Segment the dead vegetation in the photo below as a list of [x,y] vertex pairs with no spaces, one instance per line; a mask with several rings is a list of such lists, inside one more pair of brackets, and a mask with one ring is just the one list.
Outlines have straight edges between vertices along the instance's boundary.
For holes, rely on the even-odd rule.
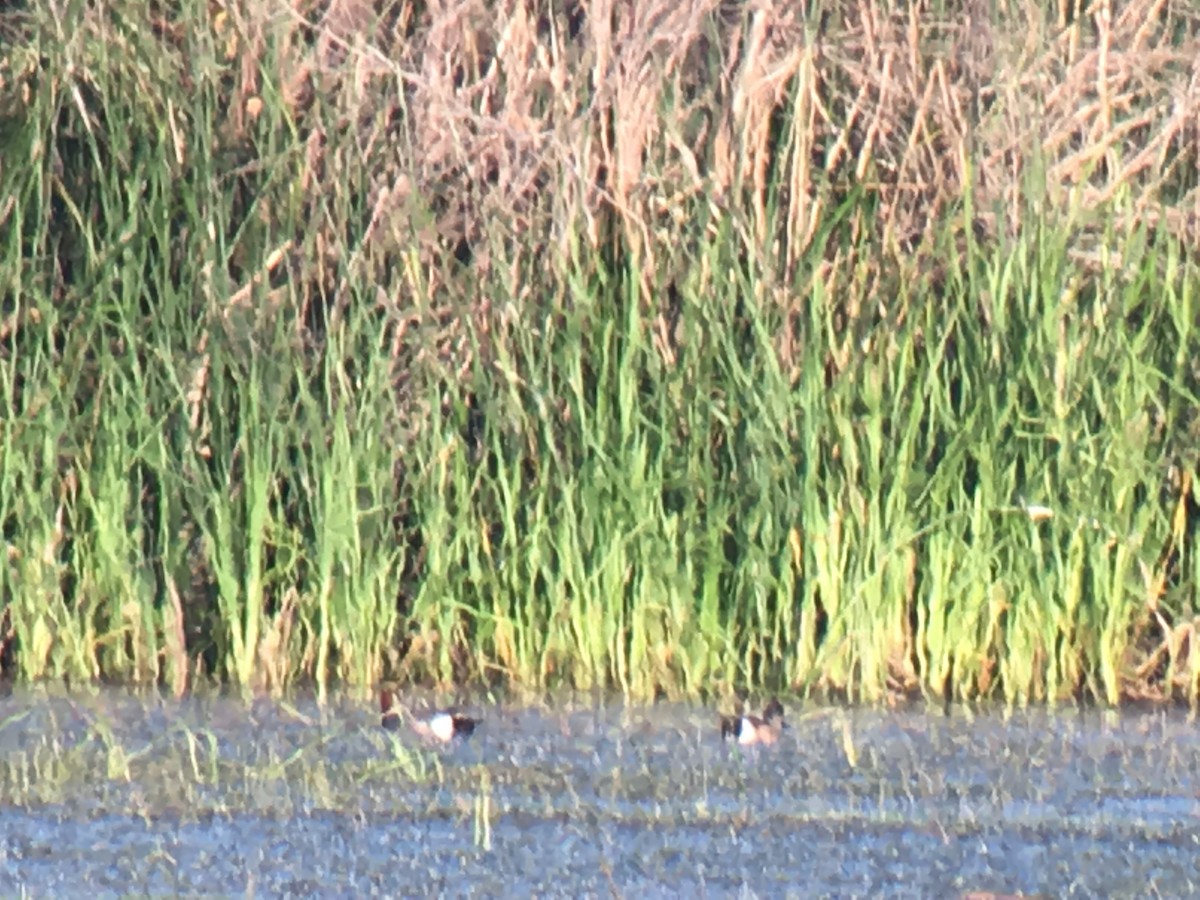
[[[305,186],[316,194],[346,180],[345,142],[329,140],[331,131],[351,132],[366,162],[357,187],[372,199],[362,244],[341,247],[336,222],[325,222],[329,249],[379,271],[416,238],[421,260],[380,298],[395,314],[398,356],[413,296],[439,296],[450,258],[465,264],[472,281],[507,272],[517,310],[531,299],[522,272],[589,254],[614,253],[636,263],[647,309],[663,307],[662,286],[681,276],[677,249],[705,239],[696,227],[727,220],[768,288],[758,299],[797,310],[815,277],[845,294],[847,321],[884,312],[862,308],[887,273],[932,273],[946,221],[960,220],[959,238],[1004,239],[1036,216],[1072,233],[1073,252],[1085,267],[1121,265],[1106,253],[1097,213],[1195,245],[1200,97],[1200,14],[1164,1],[1066,3],[1046,18],[1026,4],[1002,3],[994,20],[975,2],[939,18],[925,2],[903,11],[878,2],[761,5],[712,0],[543,4],[525,1],[430,3],[336,0],[330,4],[297,2],[290,11],[251,3],[229,5],[213,17],[238,73],[229,102],[233,132],[245,133],[266,81],[282,85],[307,138]],[[876,198],[872,217],[855,212],[849,241],[813,248],[833,209],[856,189]],[[450,306],[435,316],[445,331],[439,344],[454,355],[466,351]],[[664,357],[671,356],[670,315],[661,308],[656,325]],[[487,330],[487,302],[468,293],[469,312]],[[791,336],[780,334],[780,353],[792,357]],[[860,284],[837,284],[856,271]],[[804,259],[825,258],[815,272]]]
[[[1200,12],[1166,0],[1061,0],[1053,11],[1002,1],[992,18],[978,0],[940,16],[926,3],[849,2],[758,4],[719,0],[431,2],[408,0],[293,0],[291,6],[247,1],[210,4],[206,35],[174,8],[159,7],[150,34],[94,8],[72,38],[89,29],[132,59],[166,45],[178,69],[153,78],[131,73],[149,112],[181,131],[190,126],[167,103],[177,83],[194,85],[204,78],[201,50],[215,54],[227,118],[220,135],[232,157],[252,159],[238,174],[253,177],[256,130],[266,103],[281,102],[302,144],[300,179],[314,227],[298,251],[286,246],[312,281],[310,301],[337,310],[349,278],[386,273],[378,300],[392,313],[394,352],[402,358],[416,297],[442,297],[445,307],[424,310],[443,330],[437,344],[464,366],[463,311],[488,328],[488,302],[465,286],[499,273],[509,279],[517,310],[531,299],[523,272],[602,252],[637,262],[647,308],[661,306],[662,286],[681,275],[679,253],[728,221],[765,286],[759,301],[799,308],[814,278],[845,294],[848,322],[865,313],[872,287],[889,272],[919,273],[942,267],[945,223],[957,221],[960,238],[1002,239],[1036,216],[1070,232],[1080,262],[1110,265],[1096,213],[1195,245],[1200,84]],[[813,248],[834,208],[855,190],[874,198],[872,215],[854,212],[849,241]],[[0,77],[11,106],[17,83],[36,79],[36,59],[15,52]],[[344,206],[329,201],[331,191],[355,192],[368,200],[356,238],[348,241]],[[247,286],[277,260],[244,260],[233,280]],[[81,70],[71,99],[85,108],[89,75]],[[9,13],[4,34],[28,27],[29,16]],[[660,316],[661,350],[670,358],[669,321]],[[790,356],[790,337],[780,334],[780,352]],[[837,284],[855,271],[858,284]]]

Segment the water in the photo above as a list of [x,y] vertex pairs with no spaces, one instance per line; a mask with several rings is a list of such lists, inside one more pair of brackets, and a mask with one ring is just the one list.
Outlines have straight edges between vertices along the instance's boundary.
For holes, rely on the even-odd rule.
[[0,895],[97,896],[138,893],[342,896],[456,894],[491,896],[725,896],[952,897],[975,891],[1063,896],[1185,896],[1200,886],[1200,739],[1184,716],[1174,713],[953,714],[820,710],[794,713],[779,745],[745,753],[719,741],[715,711],[681,705],[474,709],[486,723],[470,741],[436,749],[380,729],[374,708],[367,702],[243,702],[219,697],[175,701],[105,691],[72,697],[17,693],[0,702]]

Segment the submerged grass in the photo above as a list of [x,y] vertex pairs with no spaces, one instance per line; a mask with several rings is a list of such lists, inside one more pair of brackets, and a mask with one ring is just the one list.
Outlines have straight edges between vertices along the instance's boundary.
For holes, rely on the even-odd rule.
[[0,795],[7,804],[24,808],[52,805],[84,810],[92,814],[132,814],[154,818],[167,814],[196,819],[219,812],[256,810],[283,813],[315,809],[345,810],[379,796],[426,797],[433,810],[432,790],[442,786],[465,797],[472,784],[465,774],[449,773],[434,753],[375,730],[361,733],[333,728],[289,740],[275,733],[263,740],[231,745],[228,734],[176,724],[155,733],[131,734],[129,722],[109,721],[104,715],[77,710],[76,721],[40,720],[34,733],[15,716],[0,722],[0,735],[6,742],[0,753]]
[[[867,702],[898,696],[1026,702],[1200,697],[1195,631],[1196,262],[1178,213],[1195,202],[1195,129],[1159,110],[1197,57],[1197,20],[1136,3],[1148,17],[1034,19],[1001,3],[983,50],[940,18],[879,5],[728,17],[713,4],[676,4],[661,22],[620,3],[615,37],[574,7],[543,13],[514,0],[463,44],[452,16],[408,4],[347,4],[347,22],[301,2],[265,19],[251,6],[186,2],[144,18],[142,5],[33,4],[4,18],[0,100],[0,512],[4,666],[20,678],[114,678],[186,686],[209,675],[248,688],[400,680],[619,690],[636,698],[780,686]],[[1107,63],[1155,47],[1141,82]],[[656,28],[684,35],[664,56]]]

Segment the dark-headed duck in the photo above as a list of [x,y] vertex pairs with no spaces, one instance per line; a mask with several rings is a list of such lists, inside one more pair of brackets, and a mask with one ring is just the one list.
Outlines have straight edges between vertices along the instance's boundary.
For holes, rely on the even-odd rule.
[[762,717],[746,714],[721,718],[721,734],[723,739],[734,738],[741,747],[759,744],[770,745],[777,741],[784,726],[783,718],[784,710],[778,699],[772,699],[765,707]]
[[380,693],[381,723],[384,729],[394,731],[400,728],[405,717],[409,719],[412,730],[421,737],[446,744],[456,737],[465,737],[471,735],[478,724],[478,720],[458,714],[451,710],[438,710],[419,716],[413,714],[397,704],[394,692],[383,688]]

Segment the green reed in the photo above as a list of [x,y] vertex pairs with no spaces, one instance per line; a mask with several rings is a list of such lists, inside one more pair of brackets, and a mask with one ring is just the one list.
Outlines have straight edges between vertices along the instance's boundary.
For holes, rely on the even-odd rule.
[[[968,249],[937,281],[915,271],[869,280],[850,263],[832,290],[818,274],[825,259],[854,259],[851,221],[872,222],[872,198],[849,190],[787,281],[772,250],[749,243],[735,208],[722,218],[696,200],[647,273],[633,257],[517,246],[502,222],[490,223],[491,267],[480,277],[406,258],[390,270],[364,252],[371,170],[348,134],[328,133],[334,170],[316,208],[297,200],[304,154],[285,106],[269,92],[247,145],[252,163],[222,155],[218,54],[200,27],[186,49],[197,57],[196,88],[186,93],[83,37],[42,49],[55,72],[80,59],[88,72],[87,119],[70,91],[44,78],[5,138],[30,164],[0,170],[12,206],[0,235],[0,282],[13,329],[0,356],[0,514],[6,548],[0,583],[20,676],[172,682],[212,675],[242,686],[373,682],[382,678],[619,690],[636,697],[781,686],[876,702],[898,686],[936,698],[999,697],[1013,704],[1088,695],[1115,703],[1172,624],[1193,615],[1189,592],[1153,593],[1181,495],[1168,487],[1169,465],[1195,463],[1187,437],[1196,401],[1195,264],[1175,246],[1112,227],[1109,253],[1132,264],[1085,277],[1071,258],[1072,216],[1031,212],[1017,236]],[[458,369],[445,357],[445,303],[460,321],[468,364]],[[668,334],[640,291],[645,278],[677,305]],[[1198,670],[1174,643],[1167,677]],[[144,55],[156,52],[135,27],[122,38]],[[944,222],[948,248],[966,215]],[[284,247],[286,278],[267,264]]]

